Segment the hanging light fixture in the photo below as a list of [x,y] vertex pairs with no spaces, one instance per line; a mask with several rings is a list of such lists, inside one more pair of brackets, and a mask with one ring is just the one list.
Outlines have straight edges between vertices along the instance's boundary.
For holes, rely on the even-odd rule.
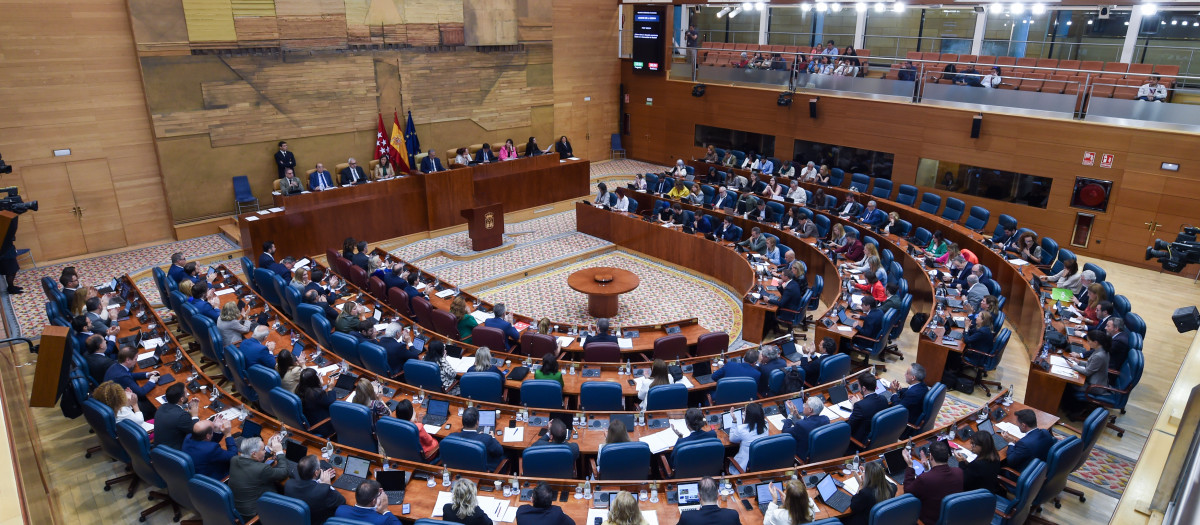
[[899,13],[904,11],[906,7],[904,3],[899,1],[898,1],[893,4],[893,11]]
[[1009,10],[1012,14],[1017,15],[1024,13],[1025,7],[1021,2],[1015,2],[1009,5]]
[[880,13],[881,13],[885,12],[887,7],[885,3],[881,1],[875,4],[874,3],[874,8],[875,12]]
[[830,11],[834,13],[840,12],[842,8],[841,4],[837,2],[833,2],[835,3],[830,4]]
[[812,9],[812,7],[809,3],[805,2],[800,4],[800,8],[802,12],[807,13]]
[[864,2],[858,2],[855,4],[855,8],[857,12],[865,12],[869,9],[868,8],[867,4]]
[[1034,15],[1040,15],[1045,13],[1045,8],[1044,4],[1040,3],[1034,3],[1031,8],[1031,13]]
[[1148,2],[1140,5],[1140,10],[1143,16],[1151,16],[1155,15],[1158,11],[1157,5],[1151,2]]
[[989,10],[991,14],[1001,14],[1004,10],[1004,6],[999,3],[994,3],[989,6]]
[[823,13],[827,11],[827,5],[823,2],[817,2],[815,5],[815,10],[819,13]]
[[722,18],[732,10],[733,9],[727,6],[723,8],[716,14],[717,19],[718,18]]

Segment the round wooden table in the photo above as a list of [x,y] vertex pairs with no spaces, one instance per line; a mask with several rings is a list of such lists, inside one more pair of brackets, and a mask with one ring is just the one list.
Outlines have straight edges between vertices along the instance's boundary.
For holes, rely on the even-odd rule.
[[597,318],[611,318],[616,316],[618,311],[618,296],[636,289],[640,283],[638,276],[632,272],[618,268],[604,267],[593,267],[576,271],[567,277],[568,285],[577,292],[587,294],[589,298],[589,314]]

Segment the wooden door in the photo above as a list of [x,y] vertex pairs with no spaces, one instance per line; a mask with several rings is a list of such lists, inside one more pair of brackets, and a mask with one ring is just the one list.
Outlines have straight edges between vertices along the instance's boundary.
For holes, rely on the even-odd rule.
[[[1126,170],[1121,181],[1117,201],[1111,209],[1111,216],[1103,251],[1105,257],[1144,266],[1144,258],[1145,248],[1151,244],[1156,235],[1162,233],[1162,226],[1155,234],[1153,225],[1162,223],[1158,218],[1158,212],[1167,181],[1165,176]],[[1171,233],[1169,237],[1173,240],[1175,234]]]
[[67,171],[87,251],[94,252],[123,247],[127,245],[123,224],[107,160],[102,158],[84,161],[67,163]]
[[[50,260],[82,254],[88,251],[81,226],[75,212],[76,206],[67,167],[64,163],[25,167],[20,171],[23,182],[22,196],[26,201],[39,200],[39,211],[25,213],[21,217],[17,243],[19,247],[27,246],[22,240],[32,232],[41,251],[34,254],[38,260]],[[32,231],[27,227],[30,223],[33,227]]]

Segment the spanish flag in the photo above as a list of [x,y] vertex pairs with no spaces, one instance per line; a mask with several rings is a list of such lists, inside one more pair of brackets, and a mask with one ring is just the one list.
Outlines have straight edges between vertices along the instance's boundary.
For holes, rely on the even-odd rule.
[[394,112],[394,122],[390,137],[390,156],[397,173],[406,173],[410,171],[407,160],[407,155],[403,152],[407,152],[403,131],[398,119],[398,115]]

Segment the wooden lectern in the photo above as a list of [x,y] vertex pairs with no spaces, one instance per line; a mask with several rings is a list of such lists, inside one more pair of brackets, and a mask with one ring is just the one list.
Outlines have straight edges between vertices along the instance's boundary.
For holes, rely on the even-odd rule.
[[62,390],[69,371],[69,362],[67,344],[66,340],[69,335],[69,330],[65,327],[46,325],[41,336],[37,367],[35,371],[34,382],[30,400],[30,407],[54,407]]
[[504,227],[502,205],[498,203],[461,210],[459,214],[468,221],[469,235],[472,241],[472,249],[476,252],[498,247],[502,244],[503,240]]

